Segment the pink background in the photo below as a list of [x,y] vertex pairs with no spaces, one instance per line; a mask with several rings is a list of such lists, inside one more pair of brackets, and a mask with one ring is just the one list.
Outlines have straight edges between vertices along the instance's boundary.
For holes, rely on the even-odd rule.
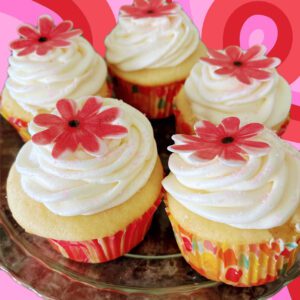
[[[262,43],[266,45],[271,55],[280,57],[282,61],[279,71],[290,83],[293,94],[293,105],[291,117],[291,124],[284,138],[300,149],[300,62],[298,58],[300,50],[300,28],[297,1],[279,0],[178,0],[197,26],[204,42],[210,47],[222,48],[231,44],[240,44],[244,49],[256,43]],[[7,59],[10,54],[8,46],[9,42],[17,37],[16,28],[23,22],[35,24],[38,16],[42,14],[51,14],[57,22],[63,19],[72,19],[76,27],[82,28],[85,36],[101,54],[104,54],[103,40],[106,35],[115,25],[120,5],[131,3],[133,0],[72,0],[64,1],[42,0],[16,0],[10,1],[2,0],[0,4],[0,27],[6,30],[1,30],[0,49],[0,91],[5,83],[7,74],[6,72],[8,64]],[[37,295],[15,283],[6,273],[0,271],[0,291],[2,299],[25,300],[41,299]],[[297,286],[300,282],[299,278],[294,283],[285,288],[271,300],[283,300],[298,299],[300,291]]]

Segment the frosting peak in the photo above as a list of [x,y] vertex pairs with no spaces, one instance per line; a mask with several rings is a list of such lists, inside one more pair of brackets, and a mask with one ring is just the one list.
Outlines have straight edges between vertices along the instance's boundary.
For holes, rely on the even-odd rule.
[[184,61],[195,52],[199,44],[199,34],[196,28],[191,21],[181,9],[178,9],[178,12],[170,15],[164,15],[154,18],[136,18],[120,15],[118,24],[108,36],[105,42],[107,49],[106,57],[109,63],[114,65],[124,71],[134,71],[147,68],[151,69],[175,67]]
[[[274,128],[284,122],[288,116],[291,104],[291,91],[288,84],[277,72],[275,68],[268,69],[267,74],[263,73],[268,77],[263,80],[251,80],[251,84],[245,84],[232,75],[233,69],[222,67],[220,68],[216,65],[200,60],[194,67],[184,86],[184,91],[187,97],[193,113],[196,118],[208,120],[215,124],[219,123],[225,118],[233,115],[238,117],[245,123],[256,122],[261,123],[270,128]],[[237,74],[245,79],[242,73]],[[229,76],[226,72],[230,73]],[[250,80],[247,74],[247,78]]]
[[88,41],[81,37],[74,37],[71,44],[67,47],[59,48],[55,48],[44,55],[40,55],[33,53],[23,56],[18,56],[18,52],[15,50],[9,60],[10,65],[8,71],[9,77],[6,83],[6,87],[9,93],[25,111],[35,115],[42,111],[52,111],[55,107],[57,99],[67,98],[76,99],[88,95],[93,95],[99,92],[105,82],[107,75],[107,68],[105,62],[95,51]]

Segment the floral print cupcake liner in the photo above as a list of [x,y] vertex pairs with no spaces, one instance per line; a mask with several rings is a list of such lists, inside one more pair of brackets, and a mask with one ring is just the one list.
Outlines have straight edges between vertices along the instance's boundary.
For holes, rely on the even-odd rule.
[[162,196],[161,194],[154,204],[142,216],[131,223],[124,229],[119,231],[113,235],[99,239],[95,239],[87,241],[65,241],[49,239],[49,241],[53,248],[63,256],[72,260],[83,263],[103,263],[117,258],[127,253],[142,241],[150,227],[152,220],[154,214],[161,202]]
[[126,81],[119,77],[110,70],[110,73],[114,91],[116,98],[121,99],[146,114],[147,117],[151,119],[157,119],[166,118],[173,115],[173,100],[178,94],[184,84],[184,80],[172,83],[167,85],[155,86],[144,86],[131,83]]
[[280,239],[271,241],[267,243],[243,245],[233,245],[206,240],[188,232],[181,227],[172,215],[167,211],[172,225],[176,240],[183,256],[193,269],[203,276],[211,280],[223,282],[230,285],[240,287],[259,286],[273,281],[285,273],[293,266],[300,248],[298,247],[300,241],[293,240],[289,241],[284,241]]

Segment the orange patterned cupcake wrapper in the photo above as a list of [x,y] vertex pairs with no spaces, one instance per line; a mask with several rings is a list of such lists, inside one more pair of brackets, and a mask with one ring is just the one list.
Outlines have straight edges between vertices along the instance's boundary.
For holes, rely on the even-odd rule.
[[110,70],[115,96],[136,108],[142,112],[145,113],[148,118],[153,119],[167,118],[173,114],[173,101],[181,89],[185,80],[172,83],[167,85],[155,86],[144,86],[130,83],[126,81],[119,77]]
[[130,224],[123,230],[118,231],[116,234],[104,238],[78,242],[64,241],[49,239],[49,241],[55,250],[67,258],[78,262],[87,263],[101,263],[113,260],[127,253],[141,242],[144,238],[151,224],[154,213],[160,204],[162,196],[160,196],[150,209],[144,213],[141,217],[137,219]]
[[185,260],[201,275],[211,280],[223,282],[230,285],[241,287],[245,287],[262,285],[275,280],[281,275],[287,272],[293,265],[296,259],[299,248],[299,241],[289,241],[275,240],[267,243],[244,245],[233,245],[205,240],[184,230],[170,213],[168,213],[178,245]]

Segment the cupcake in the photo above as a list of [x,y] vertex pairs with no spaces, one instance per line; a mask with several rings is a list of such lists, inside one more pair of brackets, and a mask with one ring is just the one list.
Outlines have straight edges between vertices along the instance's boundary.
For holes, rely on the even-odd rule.
[[32,137],[20,150],[8,176],[7,191],[8,203],[14,218],[26,232],[48,239],[53,247],[66,258],[85,263],[100,263],[112,260],[128,252],[142,241],[150,225],[154,213],[161,201],[161,183],[163,172],[150,123],[140,112],[121,101],[96,97],[91,97],[74,101],[63,99],[57,103],[57,109],[51,114],[38,114],[29,125],[29,131]]
[[167,117],[172,115],[172,105],[173,99],[177,95],[195,63],[206,53],[205,47],[199,38],[199,34],[195,26],[183,11],[178,4],[162,0],[135,0],[131,6],[125,6],[121,7],[118,24],[108,36],[105,42],[107,50],[106,55],[108,66],[116,96],[124,100],[144,113],[150,118],[154,119]]
[[292,267],[299,251],[300,231],[300,188],[299,184],[300,174],[300,153],[283,141],[271,130],[258,123],[250,123],[242,127],[237,117],[227,117],[218,127],[208,121],[199,121],[195,126],[195,135],[173,135],[175,144],[168,149],[173,152],[169,161],[170,175],[164,179],[163,185],[167,192],[166,206],[178,245],[186,261],[200,274],[212,280],[235,286],[244,287],[262,285],[275,280]]
[[20,39],[12,42],[10,46],[13,51],[9,61],[8,78],[2,93],[2,98],[1,113],[19,132],[25,141],[30,138],[27,129],[27,124],[32,120],[34,116],[42,112],[51,112],[55,107],[57,99],[67,98],[76,99],[84,96],[91,95],[110,96],[110,92],[106,81],[107,75],[107,67],[105,62],[95,51],[88,41],[81,36],[81,30],[72,30],[73,25],[71,21],[65,21],[55,26],[53,20],[48,16],[40,16],[37,28],[27,25],[22,25],[19,29]]
[[175,113],[177,121],[177,129],[178,133],[183,133],[192,134],[194,125],[197,120],[208,120],[214,124],[219,124],[225,117],[236,116],[240,118],[241,122],[245,124],[253,122],[261,123],[278,133],[279,135],[283,133],[289,121],[289,113],[291,105],[291,91],[289,86],[285,79],[278,74],[275,68],[281,61],[276,58],[269,58],[265,56],[265,47],[257,45],[245,51],[236,46],[231,46],[222,51],[208,50],[209,57],[201,59],[194,67],[190,75],[175,101],[176,108]]

